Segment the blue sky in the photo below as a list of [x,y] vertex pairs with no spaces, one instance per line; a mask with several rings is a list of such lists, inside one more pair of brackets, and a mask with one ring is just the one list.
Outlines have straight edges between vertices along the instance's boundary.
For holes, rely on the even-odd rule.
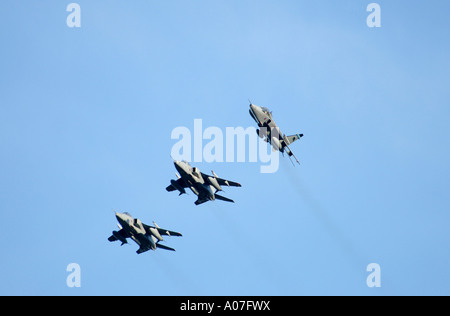
[[[0,211],[3,219],[0,234],[0,294],[39,295],[450,295],[449,201],[450,151],[448,121],[450,114],[448,16],[450,5],[444,1],[380,1],[382,28],[368,28],[366,7],[371,1],[129,1],[80,1],[82,28],[67,28],[66,1],[2,1],[0,8],[0,154]],[[285,134],[304,133],[306,137],[292,146],[302,165],[293,167],[286,157],[275,174],[260,174],[258,163],[194,163],[203,171],[214,170],[219,176],[242,183],[243,187],[226,189],[225,195],[237,201],[234,205],[219,201],[195,207],[193,194],[181,196],[164,191],[175,171],[170,156],[172,146],[171,131],[178,126],[193,128],[194,119],[202,118],[204,127],[255,126],[248,112],[248,98],[256,104],[269,107]],[[117,226],[112,210],[127,211],[149,224],[154,220],[162,227],[182,232],[184,237],[168,239],[166,244],[177,249],[176,253],[160,251],[136,255],[136,244],[121,247],[106,240]],[[81,288],[66,287],[67,265],[74,262],[81,266]],[[382,288],[368,288],[366,266],[374,262],[380,264]]]

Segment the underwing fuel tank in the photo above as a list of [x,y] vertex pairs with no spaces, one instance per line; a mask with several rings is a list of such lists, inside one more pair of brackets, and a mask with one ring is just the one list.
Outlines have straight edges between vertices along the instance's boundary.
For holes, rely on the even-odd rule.
[[208,182],[218,191],[222,191],[222,189],[217,180],[215,177],[208,177]]
[[282,151],[282,146],[280,142],[277,138],[272,138],[272,143],[271,141],[272,146],[274,149],[275,150]]
[[186,194],[186,192],[184,188],[179,185],[177,181],[173,180],[171,180],[171,185],[179,191],[181,193],[178,195]]
[[155,228],[150,227],[150,231],[154,237],[155,236],[159,241],[163,241],[163,239],[158,230]]

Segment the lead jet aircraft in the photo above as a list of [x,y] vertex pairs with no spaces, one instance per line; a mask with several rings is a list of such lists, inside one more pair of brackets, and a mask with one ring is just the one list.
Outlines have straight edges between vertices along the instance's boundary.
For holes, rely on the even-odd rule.
[[293,153],[289,146],[294,142],[303,137],[303,134],[297,134],[289,136],[284,135],[276,124],[273,119],[272,112],[268,108],[264,107],[260,107],[255,105],[250,102],[250,108],[249,112],[251,116],[255,121],[258,125],[257,134],[267,142],[271,144],[272,148],[281,152],[282,153],[287,152],[290,159],[293,156],[296,160],[298,164],[300,164],[298,159]]
[[215,193],[219,191],[223,191],[221,186],[223,185],[241,187],[239,183],[219,178],[212,170],[213,176],[207,175],[200,172],[198,168],[194,167],[194,169],[188,162],[182,161],[174,161],[175,168],[180,174],[176,173],[178,180],[171,180],[171,184],[165,189],[170,192],[177,190],[181,193],[178,195],[186,194],[185,188],[190,188],[192,192],[198,196],[198,198],[194,205],[198,205],[209,201],[213,201],[216,199],[234,203],[234,201]]
[[183,236],[179,233],[160,228],[154,221],[154,227],[142,223],[139,219],[134,219],[128,212],[120,213],[115,213],[118,223],[119,231],[113,231],[112,235],[108,239],[111,243],[118,240],[122,242],[121,246],[128,243],[126,238],[130,238],[136,242],[140,247],[137,251],[138,254],[151,250],[155,250],[159,248],[172,251],[176,250],[159,243],[163,240],[163,235],[172,236]]

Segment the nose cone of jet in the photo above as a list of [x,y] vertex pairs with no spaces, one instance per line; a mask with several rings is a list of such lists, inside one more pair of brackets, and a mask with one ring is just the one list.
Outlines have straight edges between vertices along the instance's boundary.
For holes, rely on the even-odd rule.
[[261,108],[259,106],[252,104],[250,104],[250,108],[253,113],[255,114],[259,114],[261,112]]
[[179,171],[183,169],[182,166],[182,162],[180,161],[174,161],[174,165],[177,171]]
[[121,222],[119,221],[123,220],[123,214],[115,212],[115,215],[118,221]]
[[127,223],[127,220],[131,219],[129,218],[131,217],[126,214],[122,213],[117,213],[116,211],[116,218],[118,221],[122,226],[126,224],[124,223]]
[[188,172],[189,168],[189,164],[187,162],[181,161],[174,161],[174,164],[177,171],[181,174],[189,173]]

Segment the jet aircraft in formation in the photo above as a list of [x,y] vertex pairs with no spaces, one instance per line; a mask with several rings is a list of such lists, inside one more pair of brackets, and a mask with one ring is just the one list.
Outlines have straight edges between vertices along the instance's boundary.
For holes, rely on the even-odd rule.
[[222,190],[223,185],[238,187],[242,187],[239,183],[219,178],[212,170],[212,175],[207,175],[199,171],[198,167],[192,167],[188,162],[182,161],[174,161],[175,168],[180,174],[176,173],[178,180],[171,180],[171,184],[165,189],[170,192],[177,190],[181,193],[178,195],[186,194],[186,188],[189,188],[192,192],[198,196],[198,198],[194,205],[199,205],[208,201],[213,201],[216,199],[234,203],[234,201],[216,193]]
[[128,212],[120,213],[115,213],[118,223],[119,231],[113,231],[112,235],[108,239],[111,243],[118,240],[122,242],[121,246],[128,243],[126,238],[130,238],[138,244],[140,248],[137,251],[138,254],[151,250],[155,250],[159,248],[172,251],[176,250],[159,243],[163,241],[163,236],[182,236],[182,233],[175,232],[160,228],[155,222],[153,222],[154,226],[150,226],[142,223],[139,219],[132,217]]
[[[178,174],[176,172],[177,180],[171,180],[171,184],[165,189],[170,192],[176,190],[181,193],[178,195],[186,194],[186,188],[188,188],[198,197],[195,203],[196,206],[209,201],[220,200],[234,203],[234,201],[216,193],[222,191],[222,186],[228,186],[241,187],[241,184],[220,178],[212,171],[213,176],[202,173],[198,168],[191,166],[187,161],[173,161]],[[142,223],[139,219],[135,219],[128,212],[120,213],[115,213],[118,223],[119,231],[113,231],[112,235],[108,239],[110,242],[121,241],[122,245],[128,243],[126,239],[130,238],[139,245],[138,254],[158,248],[173,251],[174,249],[159,243],[164,241],[162,236],[182,236],[181,233],[171,231],[161,228],[153,222],[154,226],[150,226]],[[258,125],[257,134],[272,146],[273,150],[279,150],[283,155],[285,151],[288,154],[289,158],[294,157],[299,165],[299,161],[290,148],[291,144],[301,138],[304,134],[297,134],[289,136],[284,135],[274,121],[271,111],[265,107],[260,107],[255,105],[250,102],[250,115]]]
[[273,119],[272,112],[268,108],[255,105],[250,102],[250,108],[249,112],[251,116],[255,121],[258,125],[257,134],[267,142],[271,144],[273,150],[277,150],[282,153],[287,152],[289,157],[294,157],[298,164],[301,164],[297,158],[293,153],[289,146],[294,142],[303,137],[303,134],[297,134],[289,136],[283,134]]

